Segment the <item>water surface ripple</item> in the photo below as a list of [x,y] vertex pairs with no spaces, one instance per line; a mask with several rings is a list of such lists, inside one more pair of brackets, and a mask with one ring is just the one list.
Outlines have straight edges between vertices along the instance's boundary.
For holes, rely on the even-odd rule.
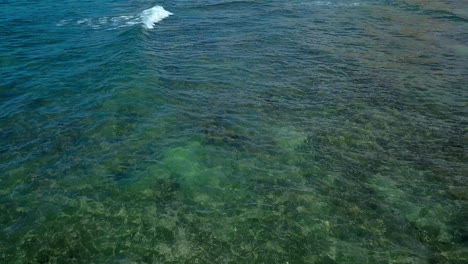
[[[468,171],[466,151],[466,85],[468,81],[468,7],[465,1],[408,0],[250,1],[147,1],[143,0],[53,1],[0,1],[0,263],[46,263],[467,263],[466,176]],[[156,4],[174,14],[168,17],[151,12],[154,21],[141,16]]]

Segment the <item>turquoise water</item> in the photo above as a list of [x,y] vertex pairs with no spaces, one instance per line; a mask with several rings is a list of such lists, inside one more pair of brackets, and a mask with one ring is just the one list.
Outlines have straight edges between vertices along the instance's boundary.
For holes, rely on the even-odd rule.
[[[0,263],[369,263],[468,263],[466,207],[467,194],[466,115],[468,72],[468,6],[465,1],[408,0],[252,1],[188,1],[104,0],[98,1],[2,0],[0,10]],[[142,12],[158,4],[173,14],[147,27]]]

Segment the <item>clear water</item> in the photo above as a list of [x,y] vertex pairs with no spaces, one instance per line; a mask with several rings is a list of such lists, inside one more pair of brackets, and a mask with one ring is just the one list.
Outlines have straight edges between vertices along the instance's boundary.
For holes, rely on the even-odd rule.
[[[467,194],[466,115],[468,68],[468,6],[465,0],[342,0],[186,1],[104,0],[98,1],[2,0],[0,10],[0,263],[377,263],[464,263],[468,262],[466,208]],[[158,4],[174,14],[155,24],[153,29],[143,27],[140,13]]]

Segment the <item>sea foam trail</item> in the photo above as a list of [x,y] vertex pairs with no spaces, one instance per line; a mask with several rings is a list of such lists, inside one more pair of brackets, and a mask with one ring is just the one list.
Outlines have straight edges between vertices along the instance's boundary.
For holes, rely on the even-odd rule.
[[119,28],[132,26],[138,24],[142,24],[143,27],[147,29],[153,29],[155,24],[159,22],[165,18],[173,14],[165,9],[161,6],[155,6],[145,10],[138,15],[127,15],[112,17],[88,18],[83,18],[75,21],[70,19],[65,19],[60,21],[55,25],[62,27],[68,25],[75,25],[86,26],[91,28],[95,30],[114,30]]
[[174,14],[166,10],[161,6],[154,6],[153,8],[147,9],[142,12],[140,16],[144,27],[148,29],[153,29],[155,24],[166,18],[171,15],[173,15]]

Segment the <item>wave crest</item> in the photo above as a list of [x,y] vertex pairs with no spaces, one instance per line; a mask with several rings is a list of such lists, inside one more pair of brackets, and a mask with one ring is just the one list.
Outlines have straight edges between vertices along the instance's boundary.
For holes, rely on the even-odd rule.
[[88,18],[84,18],[77,20],[65,19],[58,22],[56,26],[62,27],[68,25],[73,25],[86,26],[96,30],[114,30],[119,28],[132,26],[138,24],[142,24],[143,27],[147,29],[153,29],[155,24],[159,22],[165,18],[174,14],[164,9],[162,6],[155,6],[145,10],[138,15],[127,15],[112,17]]
[[153,29],[155,24],[166,18],[171,15],[173,15],[174,14],[166,10],[161,6],[154,6],[153,8],[147,9],[142,12],[140,16],[144,27],[148,29]]

